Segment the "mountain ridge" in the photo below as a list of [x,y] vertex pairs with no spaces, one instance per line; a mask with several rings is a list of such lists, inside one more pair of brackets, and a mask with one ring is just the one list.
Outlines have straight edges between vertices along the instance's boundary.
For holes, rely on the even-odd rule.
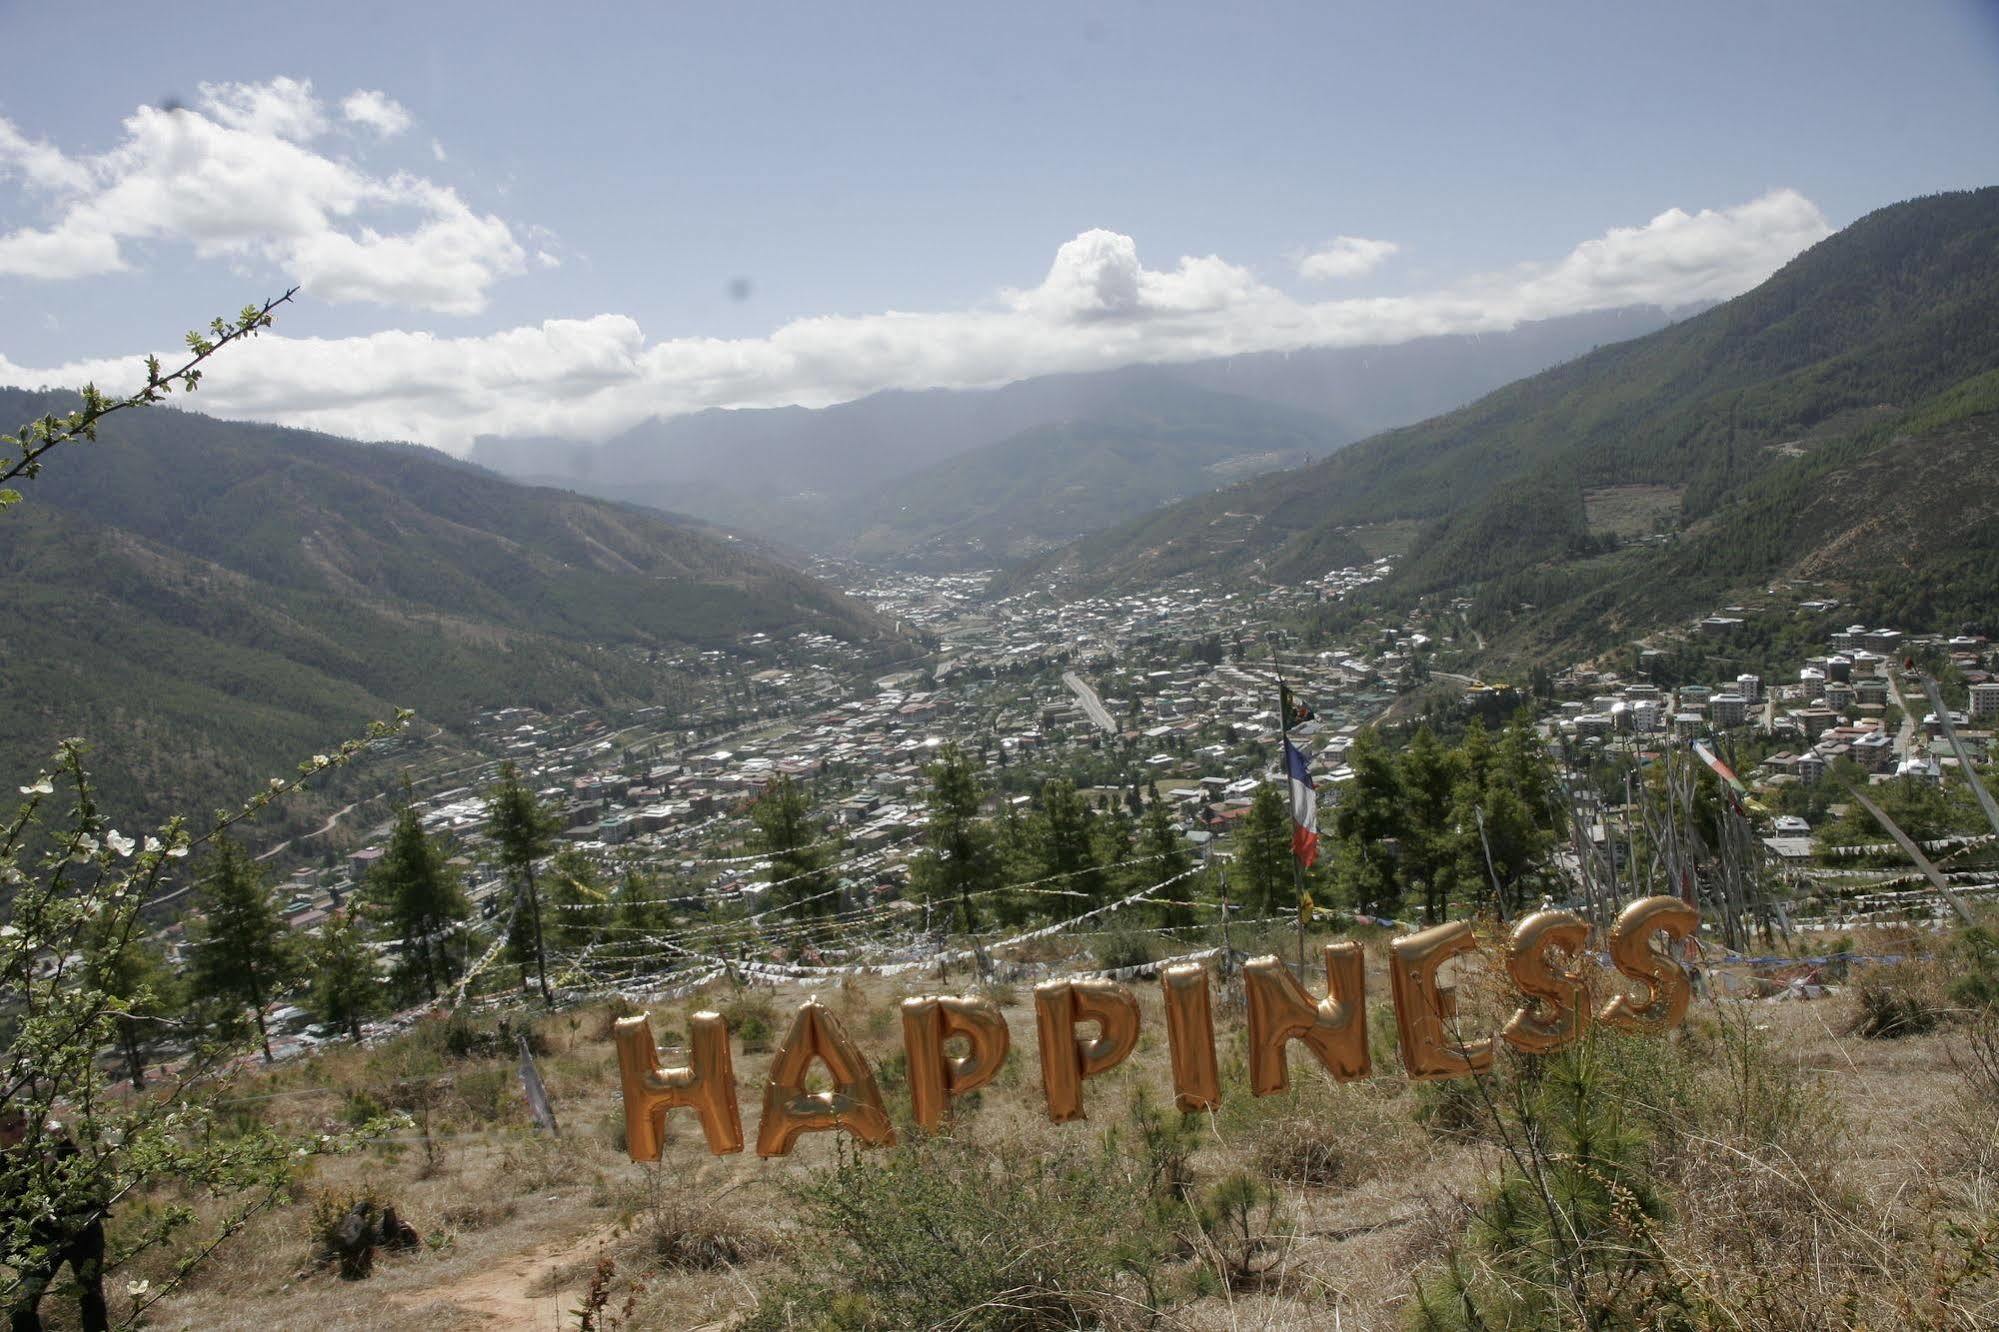
[[[987,390],[893,390],[825,408],[720,409],[644,423],[595,446],[555,440],[480,438],[471,457],[509,475],[710,518],[791,541],[810,540],[822,553],[895,555],[860,542],[877,514],[870,508],[876,492],[893,485],[937,489],[956,460],[1054,426],[1070,426],[1085,438],[1091,425],[1120,430],[1143,418],[1162,387],[1223,395],[1260,413],[1310,412],[1316,424],[1309,452],[1326,452],[1379,428],[1465,401],[1477,393],[1601,344],[1661,326],[1674,316],[1658,307],[1635,307],[1525,324],[1502,335],[1440,335],[1389,346],[1249,354],[1215,360],[1037,377]],[[1013,525],[1001,514],[992,527],[1037,526],[1039,515]],[[1216,448],[1227,447],[1229,431],[1217,432]]]
[[[1731,504],[1772,488],[1797,495],[1837,457],[1862,456],[1924,432],[1923,412],[1976,384],[1999,363],[1999,187],[1926,197],[1880,209],[1797,257],[1759,287],[1697,316],[1510,384],[1463,408],[1350,445],[1326,460],[1183,502],[1031,561],[1003,585],[1024,588],[1067,574],[1078,591],[1118,590],[1181,575],[1238,577],[1255,568],[1281,579],[1311,576],[1357,555],[1353,531],[1389,521],[1419,525],[1410,555],[1374,593],[1403,601],[1448,588],[1484,588],[1488,618],[1501,620],[1508,597],[1547,609],[1553,573],[1605,557],[1604,536],[1590,531],[1586,494],[1604,487],[1647,485],[1677,490],[1668,545],[1645,548],[1594,574],[1676,614],[1729,581],[1680,547],[1726,532],[1730,541],[1751,539],[1725,521]],[[1805,557],[1804,534],[1773,509],[1764,518],[1785,558],[1755,564],[1773,574]],[[1699,574],[1670,608],[1641,586],[1648,580],[1692,576]]]
[[[893,655],[895,636],[873,613],[823,584],[707,527],[569,492],[532,488],[426,451],[151,409],[107,422],[98,441],[67,446],[0,524],[0,604],[13,628],[0,647],[13,705],[0,716],[0,751],[29,768],[65,734],[89,734],[109,756],[116,793],[145,807],[177,807],[269,773],[403,705],[450,725],[483,708],[521,703],[552,711],[594,703],[670,703],[683,697],[685,682],[650,659],[679,649],[732,645],[749,633],[822,632]],[[0,412],[24,420],[64,400],[0,389]]]

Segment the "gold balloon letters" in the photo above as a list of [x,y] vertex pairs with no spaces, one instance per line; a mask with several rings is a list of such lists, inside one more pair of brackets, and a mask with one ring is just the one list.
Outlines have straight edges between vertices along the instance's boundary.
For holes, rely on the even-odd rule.
[[[1288,1088],[1288,1045],[1301,1041],[1336,1081],[1366,1078],[1371,1071],[1363,950],[1350,940],[1323,948],[1327,995],[1317,1001],[1277,957],[1260,957],[1244,965],[1249,1090],[1262,1097]],[[872,1145],[893,1145],[896,1134],[865,1056],[816,996],[802,1004],[768,1071],[757,1141],[760,1157],[784,1156],[805,1133],[843,1130]],[[662,1068],[647,1016],[620,1019],[615,1027],[630,1157],[637,1162],[660,1159],[668,1112],[681,1106],[695,1111],[712,1154],[740,1153],[744,1140],[726,1022],[704,1010],[691,1016],[688,1066]],[[1128,987],[1110,980],[1069,978],[1041,982],[1032,993],[1047,1114],[1058,1123],[1084,1118],[1083,1083],[1121,1064],[1137,1046],[1140,1002]],[[1010,1032],[997,1003],[976,996],[917,996],[900,1004],[913,1121],[927,1132],[942,1131],[955,1100],[993,1080],[1008,1059]],[[1438,978],[1444,963],[1479,946],[1470,924],[1455,921],[1397,939],[1389,945],[1388,967],[1404,1073],[1414,1080],[1476,1076],[1494,1064],[1495,1038],[1463,1039],[1456,1031],[1455,991]],[[1592,1018],[1590,982],[1582,972],[1591,927],[1571,912],[1550,909],[1524,917],[1510,932],[1500,958],[1523,1000],[1497,1037],[1522,1054],[1555,1053],[1579,1040]],[[1699,913],[1681,900],[1659,895],[1626,906],[1607,935],[1609,961],[1637,992],[1615,994],[1594,1017],[1607,1026],[1660,1033],[1684,1022],[1691,997],[1691,981],[1672,948],[1694,934]],[[1210,978],[1206,967],[1190,962],[1163,967],[1159,977],[1176,1105],[1183,1112],[1213,1111],[1221,1100]],[[805,1076],[815,1061],[825,1064],[833,1089],[808,1093]],[[946,1053],[953,1042],[963,1042],[964,1054]]]
[[1248,1021],[1249,1073],[1252,1093],[1261,1097],[1283,1091],[1289,1086],[1286,1047],[1293,1038],[1304,1042],[1336,1080],[1344,1081],[1367,1077],[1372,1069],[1364,1016],[1364,959],[1360,946],[1352,941],[1326,945],[1323,956],[1328,980],[1328,998],[1316,1004],[1275,955],[1249,961],[1243,970]]
[[1585,981],[1572,970],[1559,970],[1550,962],[1549,951],[1558,950],[1568,954],[1572,964],[1580,957],[1588,935],[1588,925],[1579,917],[1567,911],[1551,910],[1535,913],[1519,921],[1508,941],[1505,965],[1514,984],[1529,1000],[1505,1025],[1500,1035],[1517,1050],[1531,1054],[1553,1053],[1573,1043],[1581,1034],[1588,1016],[1588,996]]
[[670,1069],[658,1067],[657,1050],[647,1015],[618,1019],[613,1032],[620,1066],[629,1155],[633,1161],[657,1161],[661,1154],[667,1110],[680,1106],[695,1109],[712,1155],[741,1153],[744,1139],[725,1021],[717,1012],[700,1011],[689,1019],[692,1053],[690,1066]]
[[[782,1046],[773,1059],[766,1084],[757,1147],[759,1157],[786,1156],[801,1133],[842,1129],[873,1145],[891,1145],[897,1140],[874,1078],[862,1053],[855,1047],[834,1014],[814,997],[801,1005]],[[834,1091],[806,1093],[805,1073],[815,1058],[825,1063],[834,1081]]]
[[[923,997],[903,999],[901,1013],[913,1117],[918,1125],[930,1133],[941,1130],[949,1102],[991,1080],[1001,1068],[1009,1048],[1010,1034],[998,1006],[990,999],[979,997]],[[963,1057],[945,1055],[945,1042],[959,1036],[967,1042],[969,1053]]]
[[[1034,993],[1040,1059],[1049,1118],[1058,1123],[1085,1117],[1081,1095],[1081,1081],[1105,1072],[1125,1059],[1136,1045],[1140,1018],[1138,999],[1126,986],[1107,979],[1046,981],[1035,986]],[[1087,1040],[1073,1035],[1077,1022],[1090,1021],[1097,1023],[1097,1036]]]
[[1177,1108],[1186,1113],[1219,1108],[1220,1088],[1207,969],[1197,963],[1181,963],[1163,968],[1160,977],[1169,1042],[1169,1052]]
[[1663,933],[1676,942],[1688,936],[1699,923],[1695,908],[1671,896],[1654,896],[1631,903],[1620,915],[1611,932],[1609,946],[1611,961],[1620,973],[1639,982],[1648,994],[1642,1003],[1620,993],[1607,1003],[1601,1016],[1605,1023],[1629,1030],[1660,1032],[1677,1026],[1683,1021],[1692,995],[1688,975],[1676,960],[1651,948],[1654,934]]
[[1489,1037],[1460,1043],[1451,1037],[1446,1026],[1455,1016],[1455,990],[1441,985],[1436,976],[1443,961],[1477,947],[1470,924],[1460,921],[1443,924],[1391,942],[1389,969],[1401,1051],[1407,1076],[1416,1081],[1446,1080],[1488,1071],[1493,1059],[1493,1043]]

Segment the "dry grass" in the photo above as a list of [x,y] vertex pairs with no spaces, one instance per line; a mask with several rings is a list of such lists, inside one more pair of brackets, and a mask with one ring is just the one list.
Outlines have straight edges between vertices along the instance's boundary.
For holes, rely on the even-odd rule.
[[[607,1007],[538,1019],[542,1068],[565,1133],[556,1143],[535,1136],[521,1106],[510,1057],[452,1060],[425,1031],[396,1051],[338,1051],[246,1081],[245,1092],[331,1090],[256,1103],[270,1119],[305,1126],[336,1124],[351,1101],[412,1076],[449,1079],[431,1112],[441,1160],[428,1168],[421,1145],[399,1141],[319,1163],[298,1199],[260,1218],[187,1291],[155,1309],[155,1326],[209,1329],[573,1326],[567,1319],[601,1257],[615,1265],[615,1305],[631,1295],[639,1327],[726,1327],[805,1261],[791,1188],[852,1152],[837,1134],[809,1135],[782,1161],[708,1157],[691,1117],[672,1115],[663,1165],[643,1168],[624,1160]],[[1671,1276],[1700,1297],[1704,1326],[1785,1329],[1998,1326],[1981,1238],[1999,1211],[1999,1108],[1972,1089],[1960,1025],[1883,1041],[1847,1034],[1853,996],[1812,1003],[1700,1004],[1685,1036],[1665,1050],[1687,1078],[1656,1111],[1657,1173],[1671,1206],[1658,1245]],[[1241,1169],[1276,1186],[1282,1226],[1246,1281],[1213,1280],[1214,1258],[1183,1214],[1152,1296],[1164,1328],[1402,1327],[1416,1276],[1461,1243],[1471,1205],[1488,1193],[1505,1153],[1487,1134],[1426,1132],[1416,1113],[1426,1097],[1403,1082],[1391,1044],[1378,1046],[1374,1080],[1336,1087],[1294,1046],[1292,1094],[1256,1101],[1231,1084],[1221,1112],[1192,1120],[1185,1164],[1194,1194]],[[1028,1164],[1111,1137],[1117,1150],[1141,1156],[1132,1107],[1170,1097],[1158,989],[1139,983],[1144,1039],[1131,1061],[1085,1087],[1086,1123],[1050,1126],[1042,1110],[1027,989],[999,991],[1016,1043],[1001,1077],[958,1108],[959,1121],[996,1155]],[[306,1216],[314,1193],[368,1187],[393,1203],[427,1238],[419,1253],[383,1256],[365,1283],[307,1274]],[[907,1110],[893,1067],[900,1046],[893,1005],[906,993],[961,991],[971,978],[852,982],[825,996],[878,1068],[897,1117]],[[668,1050],[688,1007],[731,1004],[770,1014],[775,1035],[804,990],[718,989],[653,1018]],[[1466,1033],[1492,1029],[1509,1005],[1477,972],[1461,980],[1460,1021]],[[736,1065],[745,1117],[753,1125],[769,1054],[739,1050]],[[1240,1046],[1240,1010],[1215,992],[1225,1071]],[[1388,992],[1377,961],[1370,966],[1370,1004],[1385,1010]]]

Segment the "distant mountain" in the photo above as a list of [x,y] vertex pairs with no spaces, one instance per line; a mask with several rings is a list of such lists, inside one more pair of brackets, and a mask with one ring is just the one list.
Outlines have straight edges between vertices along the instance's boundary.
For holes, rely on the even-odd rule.
[[[1999,433],[1999,187],[1925,198],[1880,210],[1809,250],[1753,291],[1693,318],[1525,379],[1460,410],[1356,444],[1310,467],[1265,476],[1097,534],[1015,573],[1016,587],[1071,575],[1079,590],[1142,586],[1173,575],[1301,577],[1353,560],[1397,525],[1409,553],[1380,592],[1393,600],[1449,589],[1477,598],[1475,612],[1493,632],[1518,644],[1601,641],[1776,576],[1839,578],[1881,606],[1906,605],[1931,616],[1993,615],[1991,569],[1999,566],[1990,470]],[[1985,573],[1961,584],[1944,573],[1983,558]]]
[[[1063,459],[1047,430],[1059,428],[1076,440],[1111,440],[1133,471],[1149,471],[1144,432],[1162,427],[1155,464],[1174,479],[1141,497],[1151,504],[1228,482],[1232,458],[1272,452],[1269,464],[1293,461],[1291,453],[1320,454],[1376,430],[1453,407],[1526,373],[1665,325],[1668,312],[1648,307],[1558,318],[1498,334],[1422,338],[1397,346],[1259,354],[1185,364],[1034,378],[991,390],[886,392],[827,408],[717,410],[649,422],[596,446],[537,438],[481,437],[472,458],[518,478],[709,518],[829,553],[890,557],[913,548],[938,556],[957,548],[948,534],[970,517],[958,506],[909,528],[888,519],[877,501],[884,486],[912,484],[914,494],[951,496],[960,477],[981,476],[992,460],[925,480],[932,469],[1017,439],[1036,472],[1008,477],[1031,508],[976,516],[971,537],[982,551],[1014,551],[1112,522],[1135,511],[1114,499],[1053,519],[1042,501],[1089,477],[1091,467],[1040,472]],[[1221,421],[1210,402],[1199,413],[1214,429],[1213,472],[1189,466],[1191,441],[1157,406],[1164,384],[1223,395],[1243,412],[1240,422]],[[1276,451],[1238,445],[1270,430],[1272,407],[1293,410],[1285,430],[1309,435]]]
[[824,498],[796,514],[790,528],[860,557],[936,567],[990,566],[1027,556],[1164,504],[1276,468],[1297,465],[1345,443],[1344,432],[1322,415],[1193,387],[1161,372],[1132,372],[1117,377],[1124,396],[1089,419],[1040,425],[962,454],[859,495]]
[[[424,448],[378,445],[158,408],[113,417],[97,442],[67,446],[0,521],[0,680],[0,762],[14,772],[41,760],[61,735],[87,734],[112,761],[101,765],[122,794],[150,807],[177,808],[279,770],[400,705],[450,725],[477,709],[514,703],[554,709],[612,701],[672,701],[682,681],[647,660],[656,649],[729,643],[745,633],[820,630],[848,640],[888,639],[888,629],[859,603],[709,527],[559,491],[526,487]],[[67,406],[64,400],[0,389],[0,419],[18,421]]]

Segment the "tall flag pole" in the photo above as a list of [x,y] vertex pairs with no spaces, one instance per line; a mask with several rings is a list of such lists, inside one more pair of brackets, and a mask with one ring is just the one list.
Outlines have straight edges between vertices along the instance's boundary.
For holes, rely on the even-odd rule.
[[1290,740],[1290,730],[1294,720],[1301,722],[1314,718],[1310,708],[1295,699],[1283,678],[1274,643],[1271,663],[1279,685],[1279,708],[1283,758],[1293,830],[1292,844],[1294,884],[1298,908],[1297,930],[1298,964],[1302,974],[1305,964],[1305,927],[1311,913],[1311,902],[1303,874],[1317,859],[1316,788],[1305,757]]

